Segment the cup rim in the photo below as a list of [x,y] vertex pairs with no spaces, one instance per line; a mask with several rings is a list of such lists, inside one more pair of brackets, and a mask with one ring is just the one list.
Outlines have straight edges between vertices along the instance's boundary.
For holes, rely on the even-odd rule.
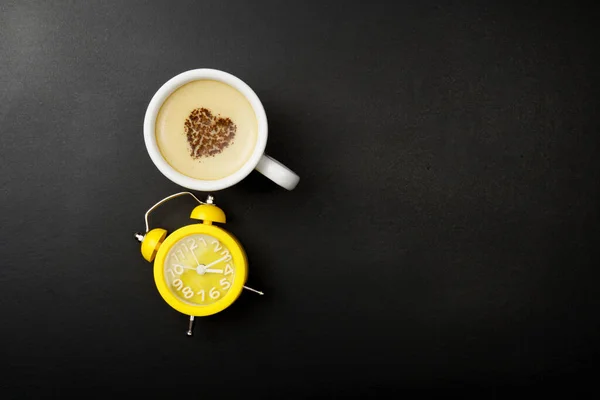
[[[202,68],[183,72],[173,77],[161,86],[151,99],[146,111],[144,121],[144,139],[146,147],[152,161],[162,174],[175,183],[185,188],[202,191],[216,191],[232,186],[246,177],[256,166],[264,153],[268,136],[268,124],[264,107],[256,94],[244,81],[229,73],[214,69]],[[166,99],[177,89],[185,84],[196,80],[214,80],[227,84],[241,93],[249,102],[252,107],[256,117],[258,126],[257,133],[257,142],[250,157],[242,167],[232,174],[217,180],[203,180],[190,177],[178,171],[169,164],[164,158],[158,147],[155,132],[156,120],[159,110]]]

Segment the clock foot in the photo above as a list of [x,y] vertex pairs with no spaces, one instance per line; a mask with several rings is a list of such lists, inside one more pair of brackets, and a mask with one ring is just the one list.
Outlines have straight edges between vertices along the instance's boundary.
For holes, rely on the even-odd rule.
[[188,327],[187,335],[190,336],[194,335],[193,334],[193,328],[194,320],[194,316],[190,316]]
[[246,286],[242,286],[245,287],[243,288],[253,292],[258,294],[260,295],[264,295],[264,293],[260,291],[256,290]]

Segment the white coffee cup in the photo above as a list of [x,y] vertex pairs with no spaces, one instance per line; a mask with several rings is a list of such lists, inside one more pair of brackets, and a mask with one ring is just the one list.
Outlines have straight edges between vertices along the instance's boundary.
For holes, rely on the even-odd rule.
[[[199,191],[215,191],[229,187],[241,181],[255,169],[279,185],[289,190],[294,189],[299,181],[299,176],[279,162],[264,153],[268,136],[268,125],[265,110],[257,95],[248,85],[238,78],[228,73],[213,69],[197,69],[184,72],[170,79],[155,93],[148,106],[144,121],[144,133],[145,145],[152,160],[161,173],[180,186]],[[171,166],[162,155],[159,149],[155,133],[156,118],[163,103],[175,90],[185,84],[197,80],[212,80],[224,83],[234,88],[246,98],[253,108],[258,125],[256,145],[249,159],[242,167],[232,174],[217,180],[204,180],[192,178],[181,173]]]

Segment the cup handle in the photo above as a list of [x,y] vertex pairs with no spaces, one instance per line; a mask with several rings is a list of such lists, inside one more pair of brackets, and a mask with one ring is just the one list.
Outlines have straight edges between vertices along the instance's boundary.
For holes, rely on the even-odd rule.
[[263,154],[256,167],[256,170],[279,185],[288,190],[293,190],[297,185],[300,179],[299,176],[284,165],[266,154]]

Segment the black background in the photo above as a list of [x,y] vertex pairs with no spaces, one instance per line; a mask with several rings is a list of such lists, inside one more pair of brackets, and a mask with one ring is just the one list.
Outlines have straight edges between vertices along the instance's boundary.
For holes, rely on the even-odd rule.
[[[38,2],[0,1],[0,313],[0,395],[57,394],[68,388],[146,391],[172,398],[183,389],[200,396],[310,397],[320,395],[378,395],[410,389],[550,387],[585,382],[599,356],[598,236],[598,67],[593,61],[598,52],[591,9],[569,2],[559,3],[385,2],[170,1],[156,2]],[[297,190],[288,193],[255,172],[239,185],[214,194],[230,220],[226,227],[244,243],[251,263],[249,285],[266,291],[263,297],[246,293],[226,312],[198,320],[193,338],[186,337],[186,317],[169,308],[155,290],[151,266],[142,259],[131,233],[143,229],[143,213],[153,202],[182,189],[163,177],[150,161],[143,144],[142,121],[149,99],[164,82],[182,71],[207,66],[231,72],[247,82],[263,101],[271,125],[267,151],[302,176]],[[194,201],[182,198],[157,212],[151,223],[172,230],[185,223]]]

